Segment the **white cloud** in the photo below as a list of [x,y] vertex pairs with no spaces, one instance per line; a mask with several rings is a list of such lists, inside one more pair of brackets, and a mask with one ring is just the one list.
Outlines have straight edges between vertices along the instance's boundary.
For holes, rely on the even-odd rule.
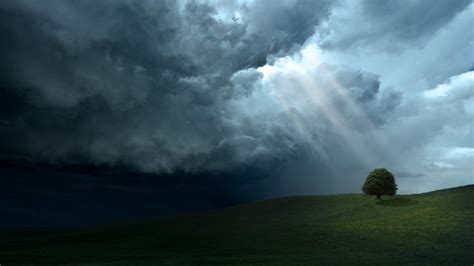
[[429,164],[424,167],[428,170],[451,170],[455,169],[455,166],[449,163],[443,162],[433,162]]
[[446,157],[450,159],[466,159],[464,158],[470,159],[474,159],[474,148],[468,147],[456,147],[454,148],[453,148],[447,152]]
[[447,82],[439,85],[434,89],[423,92],[424,97],[430,100],[454,101],[459,100],[466,100],[472,98],[474,95],[474,71],[470,71],[456,76],[451,77]]

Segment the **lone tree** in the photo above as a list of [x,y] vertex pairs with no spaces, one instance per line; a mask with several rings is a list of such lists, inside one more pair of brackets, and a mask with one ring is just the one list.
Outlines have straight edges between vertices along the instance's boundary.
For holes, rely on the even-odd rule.
[[362,191],[368,195],[376,195],[379,200],[381,195],[395,195],[397,188],[393,174],[384,168],[377,168],[370,172],[365,181],[362,187]]

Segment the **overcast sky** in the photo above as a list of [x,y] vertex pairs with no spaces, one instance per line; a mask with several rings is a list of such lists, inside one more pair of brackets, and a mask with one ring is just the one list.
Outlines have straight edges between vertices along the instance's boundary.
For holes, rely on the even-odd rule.
[[145,173],[190,175],[196,178],[208,174],[232,179],[242,185],[258,187],[256,194],[267,196],[291,194],[358,192],[365,176],[373,168],[386,167],[396,175],[400,193],[410,193],[474,183],[474,30],[474,4],[471,0],[339,1],[262,0],[258,1],[54,1],[11,0],[0,2],[0,158],[63,164],[91,164],[128,167]]

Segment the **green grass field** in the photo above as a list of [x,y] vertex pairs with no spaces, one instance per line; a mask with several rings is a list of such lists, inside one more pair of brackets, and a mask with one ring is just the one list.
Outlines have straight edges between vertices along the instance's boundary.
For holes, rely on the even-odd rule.
[[281,198],[183,216],[141,223],[88,226],[64,229],[46,229],[20,230],[0,229],[0,264],[5,265],[12,263],[89,263],[113,265],[118,264],[245,264],[251,263],[288,265],[301,264],[444,264],[474,265],[474,185],[461,187],[421,194],[390,197],[386,196],[380,201],[366,195],[354,194],[323,196],[305,196]]

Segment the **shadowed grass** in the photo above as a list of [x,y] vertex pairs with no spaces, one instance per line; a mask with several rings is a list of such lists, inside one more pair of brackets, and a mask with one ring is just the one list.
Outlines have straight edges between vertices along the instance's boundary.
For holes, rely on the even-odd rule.
[[376,203],[376,204],[386,206],[401,207],[414,205],[418,203],[418,201],[412,198],[394,198],[392,199],[388,199],[382,200]]
[[133,224],[118,224],[69,228],[31,229],[0,229],[0,263],[54,263],[139,264],[274,264],[284,265],[305,264],[427,264],[472,265],[474,258],[474,185],[416,195],[397,196],[378,201],[373,197],[357,194],[322,196],[309,196],[280,198],[172,218]]

